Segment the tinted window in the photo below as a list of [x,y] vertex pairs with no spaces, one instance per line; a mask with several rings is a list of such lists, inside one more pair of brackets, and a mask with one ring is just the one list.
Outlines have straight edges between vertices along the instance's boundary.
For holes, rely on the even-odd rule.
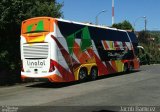
[[[93,26],[88,26],[88,27],[90,34],[91,38],[95,41],[107,40],[112,41],[116,41],[129,42],[129,39],[127,33],[125,32],[114,30],[102,28],[92,27]],[[58,25],[60,29],[60,30],[64,37],[66,37],[74,33],[75,33],[80,30],[84,28],[85,27],[87,26],[83,25],[77,24],[72,23],[62,22],[63,21],[58,21]],[[80,38],[81,36],[79,35],[75,38]]]
[[129,35],[132,42],[134,43],[138,43],[138,40],[136,36],[133,32],[128,32]]
[[129,42],[129,39],[127,34],[126,33],[126,32],[119,31],[115,30],[105,29],[103,28],[89,27],[89,29],[91,33],[90,33],[92,38],[95,40],[99,39],[97,40],[103,40],[116,41]]

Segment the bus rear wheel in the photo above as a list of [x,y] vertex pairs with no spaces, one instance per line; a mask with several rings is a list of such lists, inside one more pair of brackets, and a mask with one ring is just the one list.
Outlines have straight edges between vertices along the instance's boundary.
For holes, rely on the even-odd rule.
[[83,68],[81,68],[79,72],[79,80],[81,81],[85,81],[87,77],[87,69]]
[[128,64],[126,62],[124,65],[124,71],[123,69],[124,73],[126,73],[128,72]]
[[98,76],[98,69],[95,67],[94,66],[91,70],[90,76],[91,78],[91,80],[96,80]]
[[134,66],[133,63],[131,63],[129,69],[130,73],[131,72],[134,70]]

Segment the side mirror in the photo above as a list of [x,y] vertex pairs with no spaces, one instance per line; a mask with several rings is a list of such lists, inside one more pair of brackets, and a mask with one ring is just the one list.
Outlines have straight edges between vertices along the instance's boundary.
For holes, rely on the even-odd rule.
[[140,49],[144,55],[145,51],[143,46],[142,46],[137,46],[138,51],[138,53]]

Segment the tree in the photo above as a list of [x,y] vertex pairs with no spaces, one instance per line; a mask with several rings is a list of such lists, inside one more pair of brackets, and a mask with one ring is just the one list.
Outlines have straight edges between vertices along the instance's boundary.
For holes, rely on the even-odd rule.
[[143,53],[140,57],[140,59],[140,60],[144,61],[144,58],[141,58],[142,57],[146,57],[146,61],[145,59],[146,62],[148,61],[147,57],[148,57],[152,58],[150,59],[152,63],[159,63],[160,61],[160,52],[158,48],[158,43],[159,45],[158,39],[159,41],[159,37],[158,33],[152,32],[141,31],[141,33],[140,31],[138,35],[139,44],[144,47],[145,51],[145,53]]
[[0,12],[0,23],[4,23],[0,26],[4,28],[6,27],[10,24],[14,23],[18,25],[22,23],[20,22],[25,19],[37,16],[45,16],[58,17],[62,17],[62,14],[61,9],[63,5],[58,3],[54,0],[22,0],[2,0],[2,2],[0,4],[0,10],[4,10]]
[[61,10],[63,4],[57,3],[56,0],[1,0],[0,5],[0,50],[0,79],[1,77],[1,72],[4,71],[5,71],[5,75],[15,74],[13,75],[16,75],[11,78],[17,78],[19,74],[20,77],[20,45],[19,47],[20,39],[20,34],[21,22],[26,19],[33,17],[42,16],[46,16],[55,17],[60,18],[58,17],[63,17]]
[[126,20],[120,23],[114,24],[111,26],[114,28],[126,30],[130,30],[134,31],[134,29],[130,22]]

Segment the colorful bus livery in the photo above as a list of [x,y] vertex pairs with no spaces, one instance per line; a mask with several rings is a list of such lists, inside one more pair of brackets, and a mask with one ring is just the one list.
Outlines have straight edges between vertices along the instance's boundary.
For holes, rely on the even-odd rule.
[[21,39],[21,55],[22,65],[21,76],[23,80],[32,78],[37,79],[46,79],[52,82],[67,82],[79,80],[84,80],[89,77],[93,80],[97,78],[97,76],[106,75],[115,73],[120,72],[126,72],[126,71],[139,69],[139,60],[136,55],[135,56],[138,43],[137,39],[134,33],[107,27],[103,27],[94,25],[75,22],[59,19],[48,17],[37,17],[26,20],[22,22]]

